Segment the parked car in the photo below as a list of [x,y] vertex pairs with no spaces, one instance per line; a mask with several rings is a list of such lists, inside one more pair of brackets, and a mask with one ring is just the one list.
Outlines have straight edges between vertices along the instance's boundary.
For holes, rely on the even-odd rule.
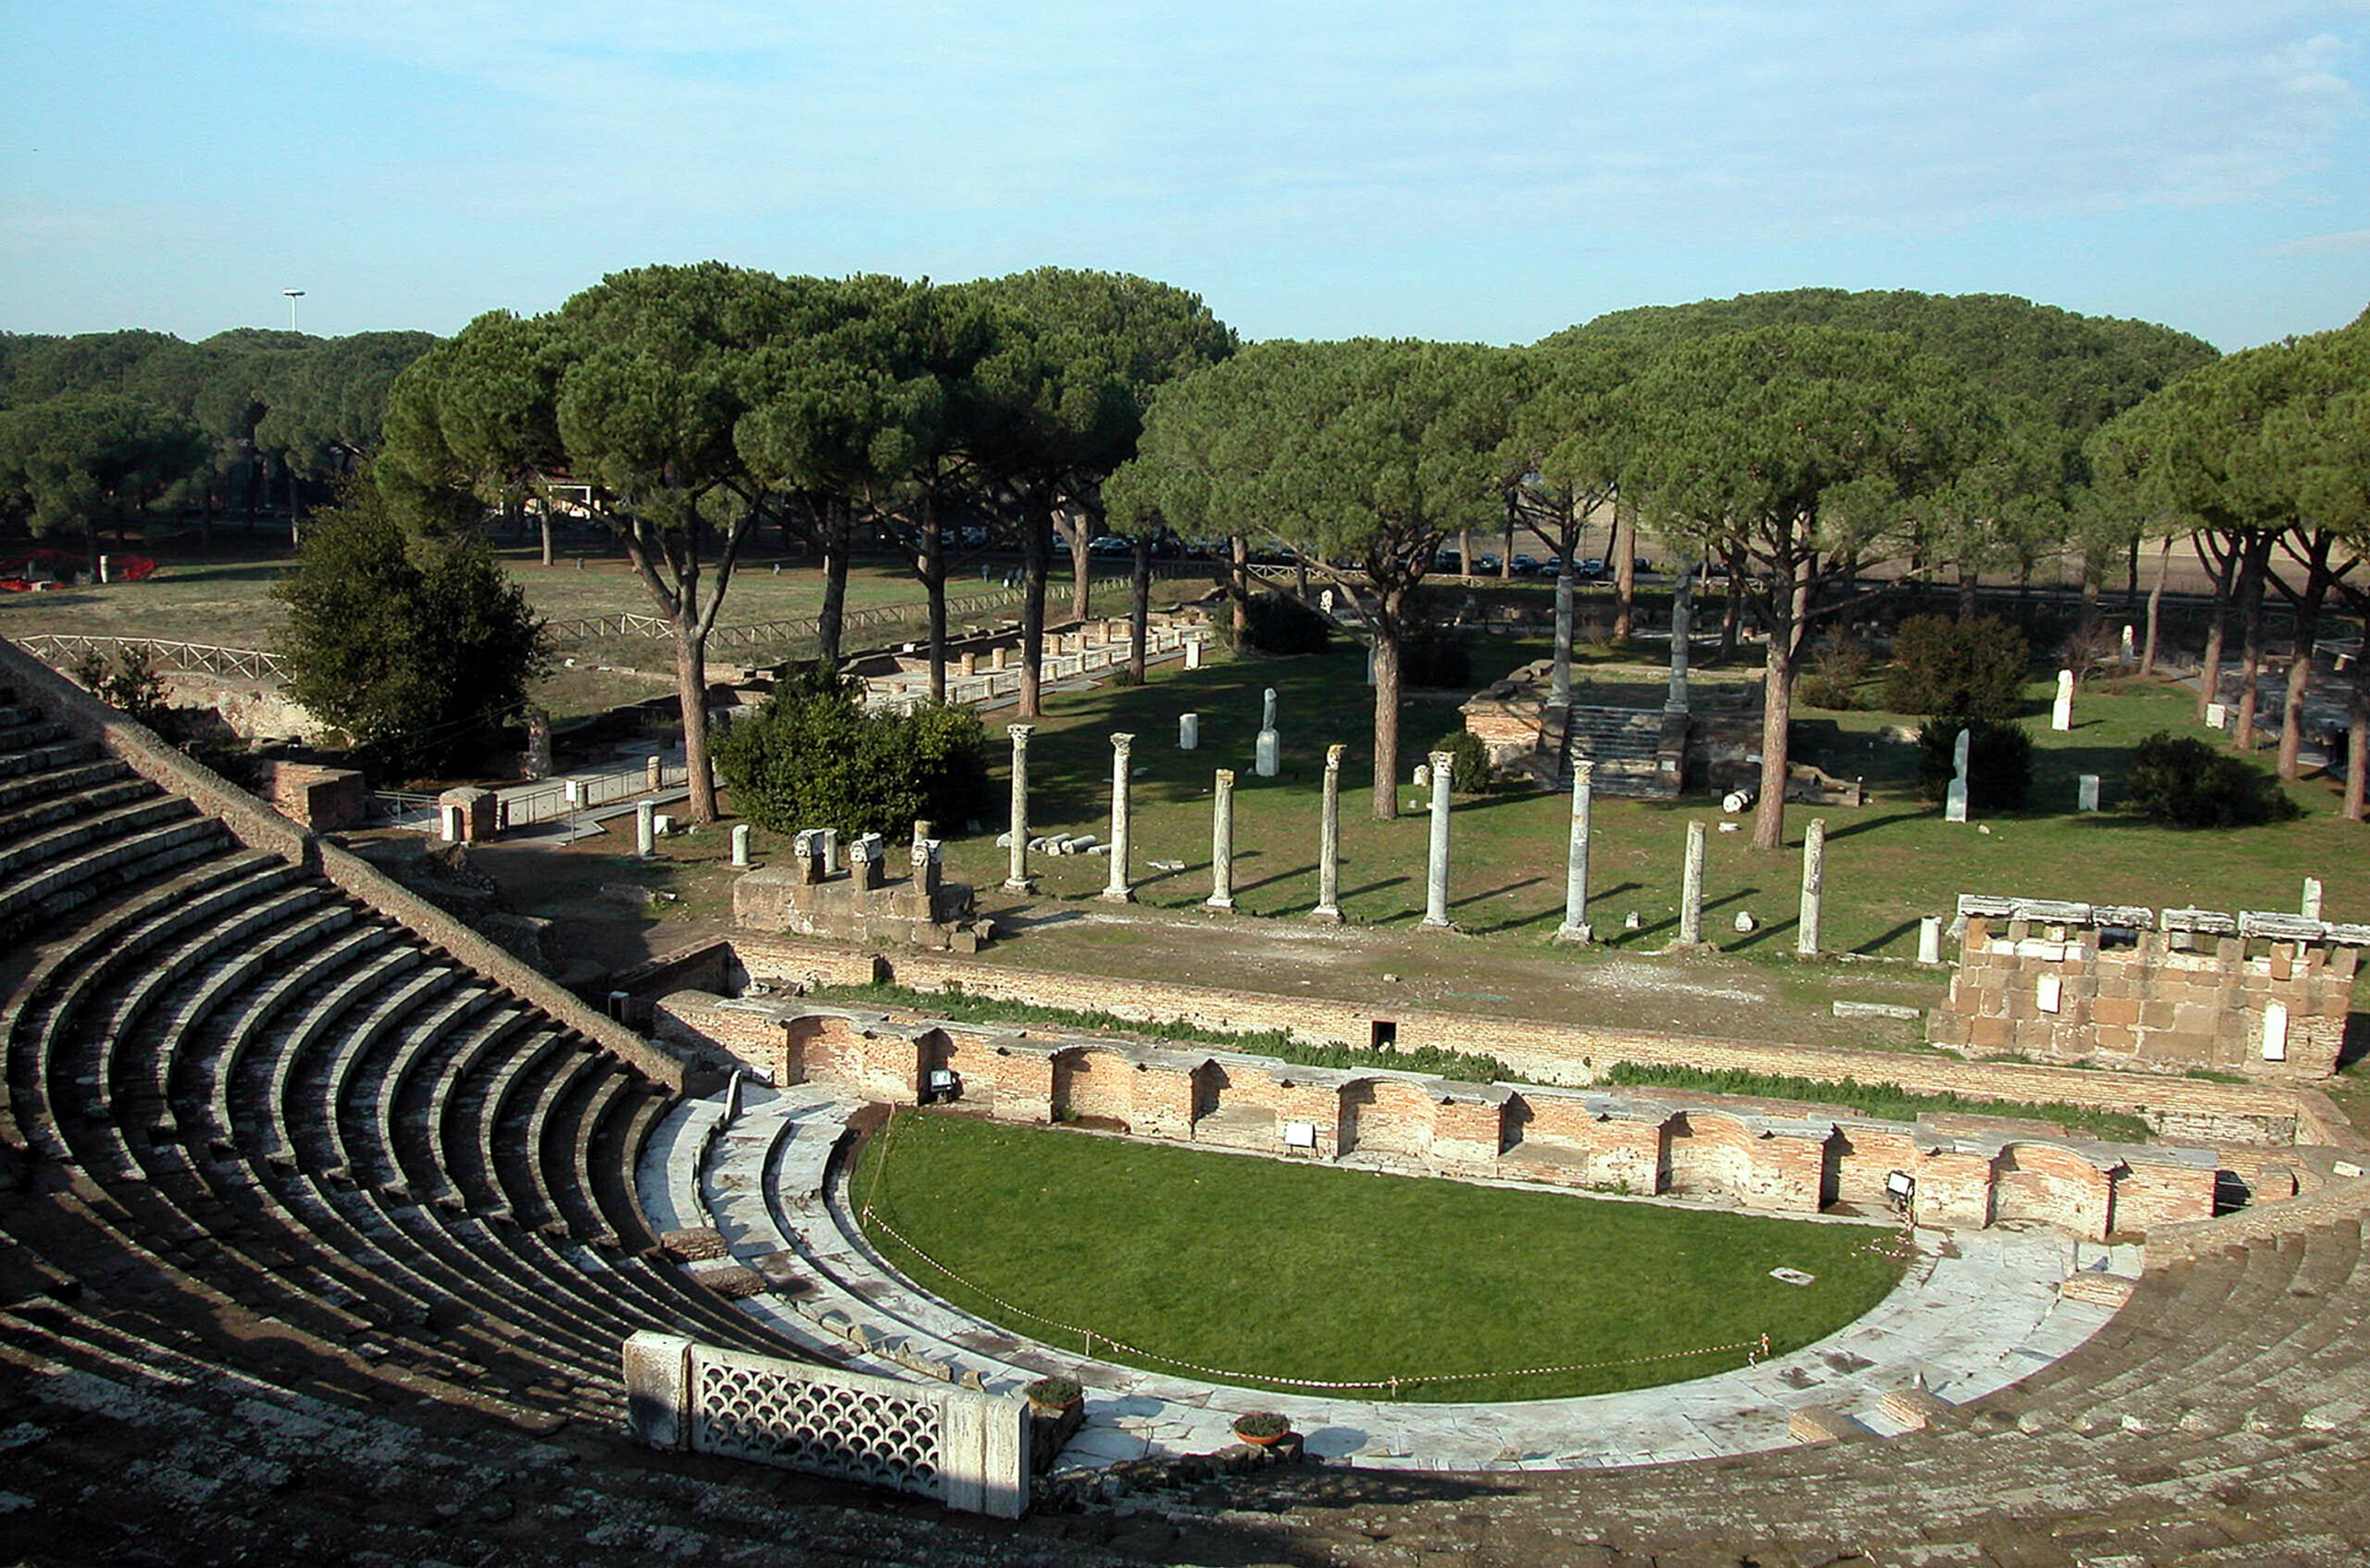
[[1476,556],[1475,570],[1477,574],[1494,574],[1500,572],[1502,566],[1501,558],[1495,554],[1485,553]]
[[1541,574],[1541,563],[1535,557],[1527,554],[1517,554],[1513,557],[1511,567],[1513,574],[1517,576],[1535,577]]
[[1590,580],[1602,579],[1606,574],[1606,562],[1599,556],[1581,559],[1575,570],[1575,575],[1582,579]]
[[1435,571],[1454,575],[1463,575],[1462,554],[1456,550],[1441,550],[1435,553],[1434,566]]

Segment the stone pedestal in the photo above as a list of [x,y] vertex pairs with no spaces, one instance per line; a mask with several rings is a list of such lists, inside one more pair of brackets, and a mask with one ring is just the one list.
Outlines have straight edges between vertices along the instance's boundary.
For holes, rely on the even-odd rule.
[[1024,724],[1007,726],[1011,743],[1011,772],[1008,874],[1004,885],[1004,890],[1018,893],[1034,893],[1035,885],[1028,871],[1029,816],[1028,743],[1035,727]]
[[1273,729],[1262,729],[1256,737],[1254,753],[1254,773],[1260,778],[1275,778],[1279,772],[1280,752],[1279,735]]
[[1212,865],[1213,890],[1204,904],[1213,909],[1230,910],[1234,907],[1231,869],[1233,848],[1233,797],[1235,775],[1231,769],[1216,769],[1212,833],[1213,837]]
[[2075,680],[2074,671],[2062,668],[2058,674],[2057,689],[2052,709],[2052,730],[2063,732],[2070,730]]
[[1203,666],[1203,641],[1196,634],[1184,644],[1184,666],[1187,670],[1199,670]]
[[733,826],[730,833],[731,865],[737,868],[746,868],[752,865],[751,852],[752,828],[746,824]]
[[1198,749],[1198,713],[1186,713],[1179,716],[1179,732],[1178,748],[1181,751],[1193,751]]
[[646,858],[655,853],[655,803],[645,800],[636,803],[636,853]]
[[664,761],[659,755],[653,755],[645,759],[645,787],[654,791],[664,788]]
[[1805,833],[1796,950],[1799,956],[1815,956],[1820,950],[1826,826],[1824,819],[1815,819],[1809,824]]
[[1917,961],[1922,964],[1938,964],[1941,962],[1942,922],[1940,916],[1923,916],[1919,922],[1918,947]]
[[1450,928],[1449,887],[1450,818],[1453,758],[1452,753],[1436,752],[1429,754],[1433,783],[1427,883],[1427,910],[1421,925],[1428,927]]
[[2100,809],[2102,777],[2097,775],[2085,774],[2077,776],[2077,810],[2082,812],[2095,812]]
[[1346,747],[1336,743],[1328,747],[1323,784],[1320,826],[1318,901],[1309,918],[1319,923],[1341,924],[1343,918],[1339,906],[1339,809],[1341,771]]
[[2323,918],[2323,886],[2320,878],[2308,877],[2303,879],[2300,914],[2304,919],[2318,920]]
[[1130,755],[1133,735],[1126,732],[1112,734],[1113,760],[1109,879],[1100,897],[1108,902],[1129,902],[1134,901],[1129,878],[1129,861],[1131,838]]
[[1593,935],[1585,916],[1589,892],[1592,802],[1592,762],[1583,759],[1575,761],[1567,859],[1565,916],[1556,933],[1556,940],[1587,943]]

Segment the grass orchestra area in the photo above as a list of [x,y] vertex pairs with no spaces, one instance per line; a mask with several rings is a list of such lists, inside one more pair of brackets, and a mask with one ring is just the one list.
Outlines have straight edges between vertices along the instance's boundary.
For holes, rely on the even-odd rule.
[[[1066,1129],[1013,1126],[967,1114],[904,1110],[865,1141],[851,1188],[872,1243],[926,1289],[1023,1338],[1149,1370],[1281,1391],[1358,1399],[1464,1402],[1565,1397],[1676,1382],[1742,1367],[1764,1334],[1778,1355],[1816,1340],[1869,1310],[1894,1287],[1902,1270],[1892,1230],[1496,1188],[1156,1145]],[[1780,1266],[1815,1276],[1806,1287],[1771,1276]]]

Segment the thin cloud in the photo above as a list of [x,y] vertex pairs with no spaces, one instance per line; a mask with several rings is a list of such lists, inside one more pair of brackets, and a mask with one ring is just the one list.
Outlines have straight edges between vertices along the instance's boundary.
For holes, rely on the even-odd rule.
[[2355,230],[2306,237],[2288,241],[2272,247],[2272,254],[2308,255],[2340,254],[2370,248],[2370,230]]

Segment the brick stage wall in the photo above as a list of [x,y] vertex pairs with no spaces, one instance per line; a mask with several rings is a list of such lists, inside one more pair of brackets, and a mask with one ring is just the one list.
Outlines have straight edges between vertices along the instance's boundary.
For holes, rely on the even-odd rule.
[[2057,1102],[2138,1114],[2163,1138],[2181,1143],[2320,1144],[2352,1149],[2364,1147],[2339,1111],[2306,1086],[2218,1084],[2160,1074],[2114,1074],[2059,1065],[1959,1061],[1941,1056],[1758,1043],[1406,1009],[1366,1008],[1337,1002],[1058,973],[914,953],[887,955],[791,940],[738,935],[730,944],[754,979],[777,984],[862,985],[881,977],[926,993],[958,986],[968,994],[1146,1021],[1180,1020],[1224,1032],[1280,1029],[1308,1042],[1368,1046],[1378,1020],[1394,1024],[1400,1047],[1437,1046],[1496,1055],[1520,1078],[1543,1084],[1589,1085],[1615,1063],[1751,1071],[1834,1082],[1847,1076],[1923,1093],[1953,1092],[1977,1098]]
[[1949,1132],[1717,1097],[1610,1094],[1554,1086],[1466,1085],[1418,1074],[1315,1068],[1253,1056],[890,1016],[783,999],[727,1000],[680,991],[654,1004],[666,1028],[681,1042],[723,1048],[778,1081],[817,1081],[879,1101],[912,1104],[930,1065],[950,1064],[961,1075],[965,1105],[1012,1122],[1077,1121],[1149,1138],[1421,1173],[1705,1198],[1766,1213],[1815,1213],[1840,1201],[1881,1213],[1888,1173],[1902,1169],[1915,1176],[1920,1222],[1980,1227],[1999,1219],[2040,1219],[2089,1238],[2212,1214],[2218,1161],[2208,1153],[2030,1138],[2025,1128],[1956,1116]]

